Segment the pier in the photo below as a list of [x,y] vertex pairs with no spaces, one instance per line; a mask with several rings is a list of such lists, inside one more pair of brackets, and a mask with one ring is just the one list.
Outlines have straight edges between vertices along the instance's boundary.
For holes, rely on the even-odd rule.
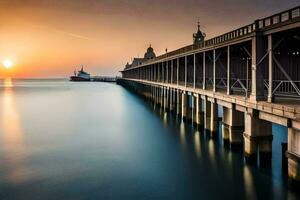
[[256,20],[252,23],[237,29],[205,41],[205,36],[198,25],[198,31],[194,35],[194,44],[164,54],[156,57],[151,46],[146,53],[144,59],[135,59],[132,64],[127,64],[122,73],[122,77],[117,80],[119,84],[132,89],[146,98],[161,106],[166,112],[170,111],[180,116],[183,120],[203,127],[210,132],[212,137],[216,135],[218,128],[218,106],[222,106],[222,139],[231,146],[243,146],[246,159],[252,162],[256,161],[259,153],[260,163],[269,163],[272,153],[272,123],[278,124],[287,127],[288,145],[285,155],[288,160],[288,175],[292,180],[300,181],[300,6],[262,19]]
[[90,79],[90,81],[95,82],[116,82],[117,77],[107,76],[92,76]]

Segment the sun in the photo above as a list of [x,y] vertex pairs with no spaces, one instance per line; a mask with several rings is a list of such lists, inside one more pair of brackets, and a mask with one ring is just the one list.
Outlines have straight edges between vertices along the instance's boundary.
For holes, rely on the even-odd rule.
[[2,63],[3,65],[6,69],[7,69],[11,68],[13,64],[11,60],[9,59],[5,59],[5,61],[4,59]]

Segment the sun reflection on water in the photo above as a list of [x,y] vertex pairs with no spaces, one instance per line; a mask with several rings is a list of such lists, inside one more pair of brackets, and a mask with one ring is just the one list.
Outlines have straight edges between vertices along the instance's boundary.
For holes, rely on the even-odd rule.
[[2,98],[2,124],[3,128],[1,132],[2,143],[2,147],[4,151],[4,158],[8,164],[7,169],[8,173],[6,178],[13,182],[18,182],[22,181],[26,178],[27,170],[22,164],[24,160],[25,149],[24,144],[23,136],[23,132],[21,127],[19,114],[16,108],[15,96],[13,89],[13,82],[11,78],[6,78],[3,83]]
[[254,185],[252,174],[250,169],[246,164],[243,168],[243,175],[246,192],[246,195],[247,199],[257,199],[256,195],[256,191]]
[[186,148],[186,129],[185,125],[183,121],[181,121],[179,129],[180,133],[180,141],[184,149]]
[[194,140],[195,152],[199,160],[200,157],[201,159],[201,153],[200,138],[200,132],[197,130],[194,134]]

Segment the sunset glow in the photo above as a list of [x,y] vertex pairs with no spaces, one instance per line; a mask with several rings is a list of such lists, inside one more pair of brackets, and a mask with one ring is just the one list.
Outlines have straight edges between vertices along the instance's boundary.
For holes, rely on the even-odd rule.
[[3,66],[7,69],[11,68],[13,64],[11,60],[7,59],[6,59],[2,62],[3,64]]
[[[66,78],[73,74],[74,69],[79,70],[82,63],[85,69],[93,75],[121,75],[117,74],[132,57],[142,57],[150,43],[157,55],[164,54],[166,48],[170,51],[192,44],[192,34],[196,31],[198,18],[204,33],[210,38],[250,22],[257,17],[262,17],[298,5],[298,2],[293,0],[281,1],[266,0],[262,5],[259,0],[235,2],[237,0],[229,0],[228,4],[224,4],[222,0],[210,1],[197,1],[155,0],[150,2],[143,0],[121,1],[120,0],[112,1],[105,0],[101,1],[67,0],[39,1],[35,0],[22,1],[17,0],[13,1],[1,1],[0,6],[0,56],[4,59],[12,58],[4,63],[1,59],[0,78],[10,77],[17,78],[48,78],[55,77]],[[248,10],[254,11],[245,15]]]

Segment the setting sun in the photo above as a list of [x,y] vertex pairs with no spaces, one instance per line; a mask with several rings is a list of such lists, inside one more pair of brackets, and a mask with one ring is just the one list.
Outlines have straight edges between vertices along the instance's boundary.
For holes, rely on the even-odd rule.
[[12,62],[11,60],[7,59],[2,62],[3,66],[7,69],[11,68],[13,63]]

